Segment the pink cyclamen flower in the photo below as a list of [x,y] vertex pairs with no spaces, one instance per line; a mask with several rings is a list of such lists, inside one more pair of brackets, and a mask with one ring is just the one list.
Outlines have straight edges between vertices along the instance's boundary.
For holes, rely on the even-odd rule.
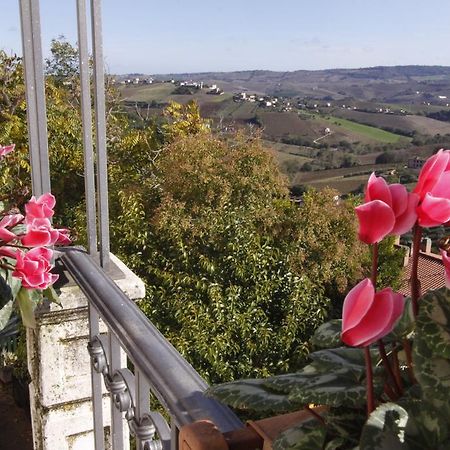
[[417,208],[419,225],[423,227],[431,227],[438,226],[447,222],[450,220],[450,150],[444,150],[442,149],[426,161],[419,175],[418,182],[414,191],[420,198],[419,208]]
[[445,270],[446,286],[449,290],[450,288],[450,253],[444,250],[441,250],[441,254],[443,263]]
[[4,146],[0,146],[0,159],[1,159],[5,156],[13,151],[15,147],[15,144],[11,144],[13,145]]
[[51,193],[47,193],[42,195],[36,199],[33,195],[25,206],[25,210],[26,214],[25,221],[27,224],[33,221],[33,219],[50,219],[54,214],[53,209],[56,203],[55,197]]
[[39,247],[51,245],[55,244],[58,240],[60,234],[58,230],[52,228],[52,226],[49,220],[44,218],[40,219],[36,218],[27,223],[27,231],[25,235],[21,237],[21,241],[22,245],[29,247]]
[[20,250],[16,251],[16,258],[17,260],[15,268],[12,274],[13,276],[22,280],[22,287],[29,289],[45,289],[52,284],[58,279],[58,275],[50,273],[52,267],[50,263],[53,253],[50,249],[39,247],[40,248],[35,248],[25,253]]
[[10,214],[12,215],[7,215],[3,217],[0,221],[0,240],[7,243],[17,238],[16,234],[7,229],[7,227],[11,228],[15,226],[23,220],[24,216],[20,214]]
[[365,195],[365,203],[357,207],[356,210],[359,222],[359,239],[368,244],[379,242],[388,235],[400,235],[405,233],[411,229],[417,218],[416,208],[419,201],[418,195],[409,193],[403,185],[399,184],[388,185],[382,177],[377,177],[372,173],[368,182]]
[[347,295],[344,301],[342,319],[342,332],[341,337],[343,342],[349,346],[360,347],[366,347],[380,339],[392,331],[396,323],[402,314],[404,307],[404,297],[400,294],[395,292],[390,288],[386,288],[376,293],[373,285],[370,279],[366,278],[356,285]]
[[55,243],[56,244],[63,245],[67,245],[71,243],[70,234],[70,230],[68,229],[61,228],[56,230],[58,233],[58,237]]

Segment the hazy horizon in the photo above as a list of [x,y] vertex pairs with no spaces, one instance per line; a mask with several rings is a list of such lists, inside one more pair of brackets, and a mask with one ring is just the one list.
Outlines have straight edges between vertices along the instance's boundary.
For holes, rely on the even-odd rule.
[[[164,3],[145,0],[136,0],[131,4],[117,0],[103,1],[104,55],[109,72],[118,74],[131,73],[162,74],[269,70],[273,71],[320,70],[338,68],[363,68],[379,66],[414,65],[450,65],[450,54],[444,44],[450,40],[448,21],[450,14],[450,2],[442,0],[407,0],[367,2],[353,0],[304,2],[296,0],[285,0],[275,4],[266,0],[241,2],[236,0],[216,4],[202,0],[191,0],[188,5],[180,0]],[[76,42],[76,20],[75,1],[40,0],[44,56],[48,56],[51,39],[63,34],[72,44]],[[19,9],[17,1],[8,1],[2,7],[3,25],[0,29],[0,49],[21,54]]]
[[139,75],[150,75],[154,76],[159,75],[172,75],[195,74],[222,73],[245,72],[254,72],[258,71],[265,72],[270,72],[291,73],[303,71],[308,72],[333,71],[348,70],[363,70],[379,68],[410,67],[430,67],[450,68],[450,65],[412,64],[400,65],[381,65],[358,67],[329,67],[318,69],[301,69],[303,68],[288,70],[277,70],[252,68],[241,70],[228,70],[224,71],[218,70],[209,70],[207,71],[203,70],[194,72],[188,71],[150,73],[151,72],[138,72],[134,71],[119,73],[114,73],[114,75],[130,75],[134,74]]

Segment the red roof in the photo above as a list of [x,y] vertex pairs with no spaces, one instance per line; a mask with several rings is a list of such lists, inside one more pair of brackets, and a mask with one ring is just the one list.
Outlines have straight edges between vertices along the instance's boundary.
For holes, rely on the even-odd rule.
[[[419,254],[418,269],[418,276],[421,283],[421,288],[422,294],[426,293],[428,290],[437,289],[445,286],[445,274],[441,256],[436,254],[420,252]],[[404,268],[402,275],[402,283],[399,292],[406,296],[410,296],[409,280],[411,275],[412,259],[410,256],[408,263]]]

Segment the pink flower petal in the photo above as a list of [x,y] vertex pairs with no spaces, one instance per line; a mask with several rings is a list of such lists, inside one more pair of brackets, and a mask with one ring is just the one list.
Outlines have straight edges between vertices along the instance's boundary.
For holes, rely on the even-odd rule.
[[359,221],[359,238],[363,243],[372,244],[380,241],[391,232],[395,224],[395,216],[390,206],[379,200],[374,200],[355,208]]
[[379,333],[373,338],[373,342],[383,337],[391,332],[403,311],[404,305],[404,297],[400,294],[396,293],[389,287],[380,291],[375,294],[375,301],[379,301],[388,302],[392,304],[392,310],[391,315],[385,317],[385,327],[379,331]]
[[16,254],[17,250],[13,248],[5,246],[1,246],[0,249],[0,256],[3,256],[8,257],[14,259],[16,258]]
[[49,231],[45,229],[30,229],[21,239],[22,245],[29,247],[39,247],[49,245],[53,244],[52,243],[51,235]]
[[408,192],[406,188],[402,184],[393,184],[389,185],[389,189],[391,194],[392,200],[392,207],[394,214],[396,218],[402,215],[406,211],[408,204]]
[[13,145],[4,146],[0,146],[0,158],[4,156],[5,156],[13,151],[15,147],[15,144],[11,144]]
[[0,227],[14,227],[24,219],[24,216],[21,214],[13,214],[11,215],[7,215],[3,217],[0,221]]
[[53,209],[54,208],[56,204],[56,200],[54,196],[50,193],[46,193],[42,195],[37,199],[37,203],[40,204],[46,205],[49,209]]
[[446,168],[449,163],[450,159],[450,152],[441,150],[426,161],[420,172],[418,182],[413,192],[418,194],[422,200],[428,192],[430,192]]
[[448,172],[444,172],[438,180],[434,186],[430,193],[435,197],[439,197],[443,198],[450,199],[450,171]]
[[0,228],[0,240],[7,243],[15,239],[17,239],[17,237],[15,234],[4,228]]
[[365,195],[365,203],[375,200],[380,200],[387,204],[387,205],[392,206],[392,201],[391,192],[384,178],[380,177],[376,177],[375,173],[372,173],[369,178]]
[[351,289],[344,300],[342,316],[343,320],[342,325],[343,334],[344,333],[356,326],[369,309],[375,293],[374,287],[370,279],[366,278],[360,282],[354,287]]
[[342,339],[347,345],[356,346],[367,346],[376,341],[384,330],[392,317],[393,305],[388,296],[377,293],[371,303],[369,310],[356,327],[348,331],[345,336],[342,334]]
[[442,198],[436,198],[428,192],[421,204],[417,209],[418,215],[419,225],[423,227],[432,227],[442,225],[450,220],[450,199]]
[[404,234],[410,230],[416,222],[417,218],[417,211],[416,211],[419,200],[418,194],[409,193],[407,199],[406,203],[406,208],[403,214],[396,218],[396,221],[394,227],[389,234],[392,235],[400,235]]

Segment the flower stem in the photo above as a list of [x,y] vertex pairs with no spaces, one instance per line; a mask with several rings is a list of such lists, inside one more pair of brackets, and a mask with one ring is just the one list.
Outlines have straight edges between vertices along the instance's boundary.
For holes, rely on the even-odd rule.
[[0,264],[0,268],[6,269],[9,270],[15,270],[15,267],[7,264],[1,263]]
[[414,316],[417,317],[418,311],[418,300],[421,296],[421,292],[420,281],[418,277],[418,261],[419,257],[421,240],[422,236],[422,228],[416,223],[413,229],[413,245],[412,264],[410,281],[411,289],[411,296]]
[[372,261],[371,276],[371,280],[375,290],[376,290],[377,277],[378,269],[378,254],[379,252],[378,243],[374,243],[372,247]]
[[400,365],[398,357],[398,349],[394,348],[392,352],[393,361],[394,373],[396,379],[397,385],[400,387],[400,391],[403,395],[403,385],[401,376],[400,371]]
[[409,377],[412,384],[417,384],[417,380],[415,377],[412,358],[412,353],[410,344],[408,340],[409,339],[403,339],[403,345],[405,352],[407,361],[407,365]]
[[367,416],[369,416],[374,409],[374,400],[373,379],[372,364],[369,345],[364,348],[365,361],[366,369],[366,382],[367,404]]
[[401,388],[398,383],[398,381],[393,371],[391,364],[388,357],[387,356],[384,344],[381,338],[378,342],[379,349],[383,364],[391,379],[393,383],[394,390],[398,396],[402,396],[403,393]]

